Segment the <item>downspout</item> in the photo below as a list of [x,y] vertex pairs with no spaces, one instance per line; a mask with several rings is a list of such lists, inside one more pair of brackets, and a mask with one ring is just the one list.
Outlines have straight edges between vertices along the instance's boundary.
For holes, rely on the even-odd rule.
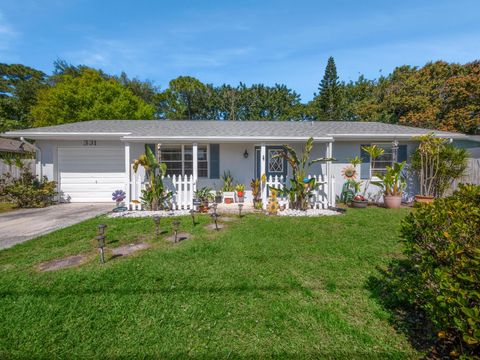
[[42,155],[41,149],[34,144],[27,142],[24,137],[20,137],[20,140],[24,143],[26,143],[34,147],[36,152],[36,158],[39,162],[39,178],[42,179],[43,177]]

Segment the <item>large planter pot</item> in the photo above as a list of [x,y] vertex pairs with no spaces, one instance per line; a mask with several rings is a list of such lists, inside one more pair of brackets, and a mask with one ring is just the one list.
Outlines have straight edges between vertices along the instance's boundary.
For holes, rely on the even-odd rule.
[[386,208],[390,208],[391,209],[396,208],[400,208],[401,204],[401,196],[384,195],[384,204]]
[[420,195],[416,195],[415,198],[415,202],[422,203],[426,203],[428,204],[433,202],[434,201],[434,197],[432,196]]
[[368,204],[368,201],[366,200],[352,200],[351,206],[354,208],[366,208]]
[[208,202],[202,202],[200,206],[199,204],[199,212],[202,213],[208,213],[209,208],[208,204],[209,206]]

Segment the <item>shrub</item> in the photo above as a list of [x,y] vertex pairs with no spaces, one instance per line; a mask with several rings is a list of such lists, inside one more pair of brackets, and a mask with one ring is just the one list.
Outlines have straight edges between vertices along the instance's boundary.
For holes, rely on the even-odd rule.
[[52,204],[54,195],[56,194],[56,181],[50,181],[45,177],[39,180],[28,168],[23,168],[19,178],[13,178],[10,173],[3,175],[0,182],[0,195],[12,202],[18,207],[25,208],[29,208],[44,207]]
[[432,205],[419,205],[402,223],[402,232],[405,242],[405,253],[408,258],[408,273],[403,275],[401,286],[397,287],[399,297],[406,299],[413,305],[418,306],[424,310],[436,328],[439,337],[452,344],[453,351],[466,357],[473,356],[480,351],[480,186],[463,185],[449,197],[436,200]]

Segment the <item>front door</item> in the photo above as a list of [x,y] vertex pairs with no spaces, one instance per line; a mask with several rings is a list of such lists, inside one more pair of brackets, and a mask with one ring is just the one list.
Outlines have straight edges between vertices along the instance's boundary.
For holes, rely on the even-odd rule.
[[[278,157],[274,157],[284,148],[281,146],[266,146],[266,176],[287,176],[287,162],[284,158]],[[258,145],[255,149],[255,174],[256,178],[260,178],[262,174],[260,174],[261,168],[260,160],[261,154],[261,150]]]

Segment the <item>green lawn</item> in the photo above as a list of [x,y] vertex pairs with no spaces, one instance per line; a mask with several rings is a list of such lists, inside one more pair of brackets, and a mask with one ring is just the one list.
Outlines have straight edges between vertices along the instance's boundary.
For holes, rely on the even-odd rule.
[[[390,258],[399,252],[399,223],[409,210],[390,210],[372,208],[364,210],[351,209],[343,216],[316,218],[277,218],[249,215],[232,223],[218,234],[204,229],[204,224],[211,220],[205,215],[194,229],[189,218],[182,218],[182,230],[192,232],[195,238],[176,245],[152,238],[153,224],[151,219],[94,219],[0,252],[0,358],[83,358],[87,357],[108,358],[273,358],[390,359],[415,358],[419,356],[404,336],[393,329],[386,312],[368,289],[368,279],[378,273],[377,266],[385,266]],[[128,257],[111,259],[104,265],[99,264],[94,246],[95,225],[101,222],[108,224],[107,235],[112,248],[138,239],[152,243],[152,248]],[[36,269],[40,262],[77,253],[91,253],[90,261],[77,268],[41,273]],[[163,223],[170,229],[171,218]]]

